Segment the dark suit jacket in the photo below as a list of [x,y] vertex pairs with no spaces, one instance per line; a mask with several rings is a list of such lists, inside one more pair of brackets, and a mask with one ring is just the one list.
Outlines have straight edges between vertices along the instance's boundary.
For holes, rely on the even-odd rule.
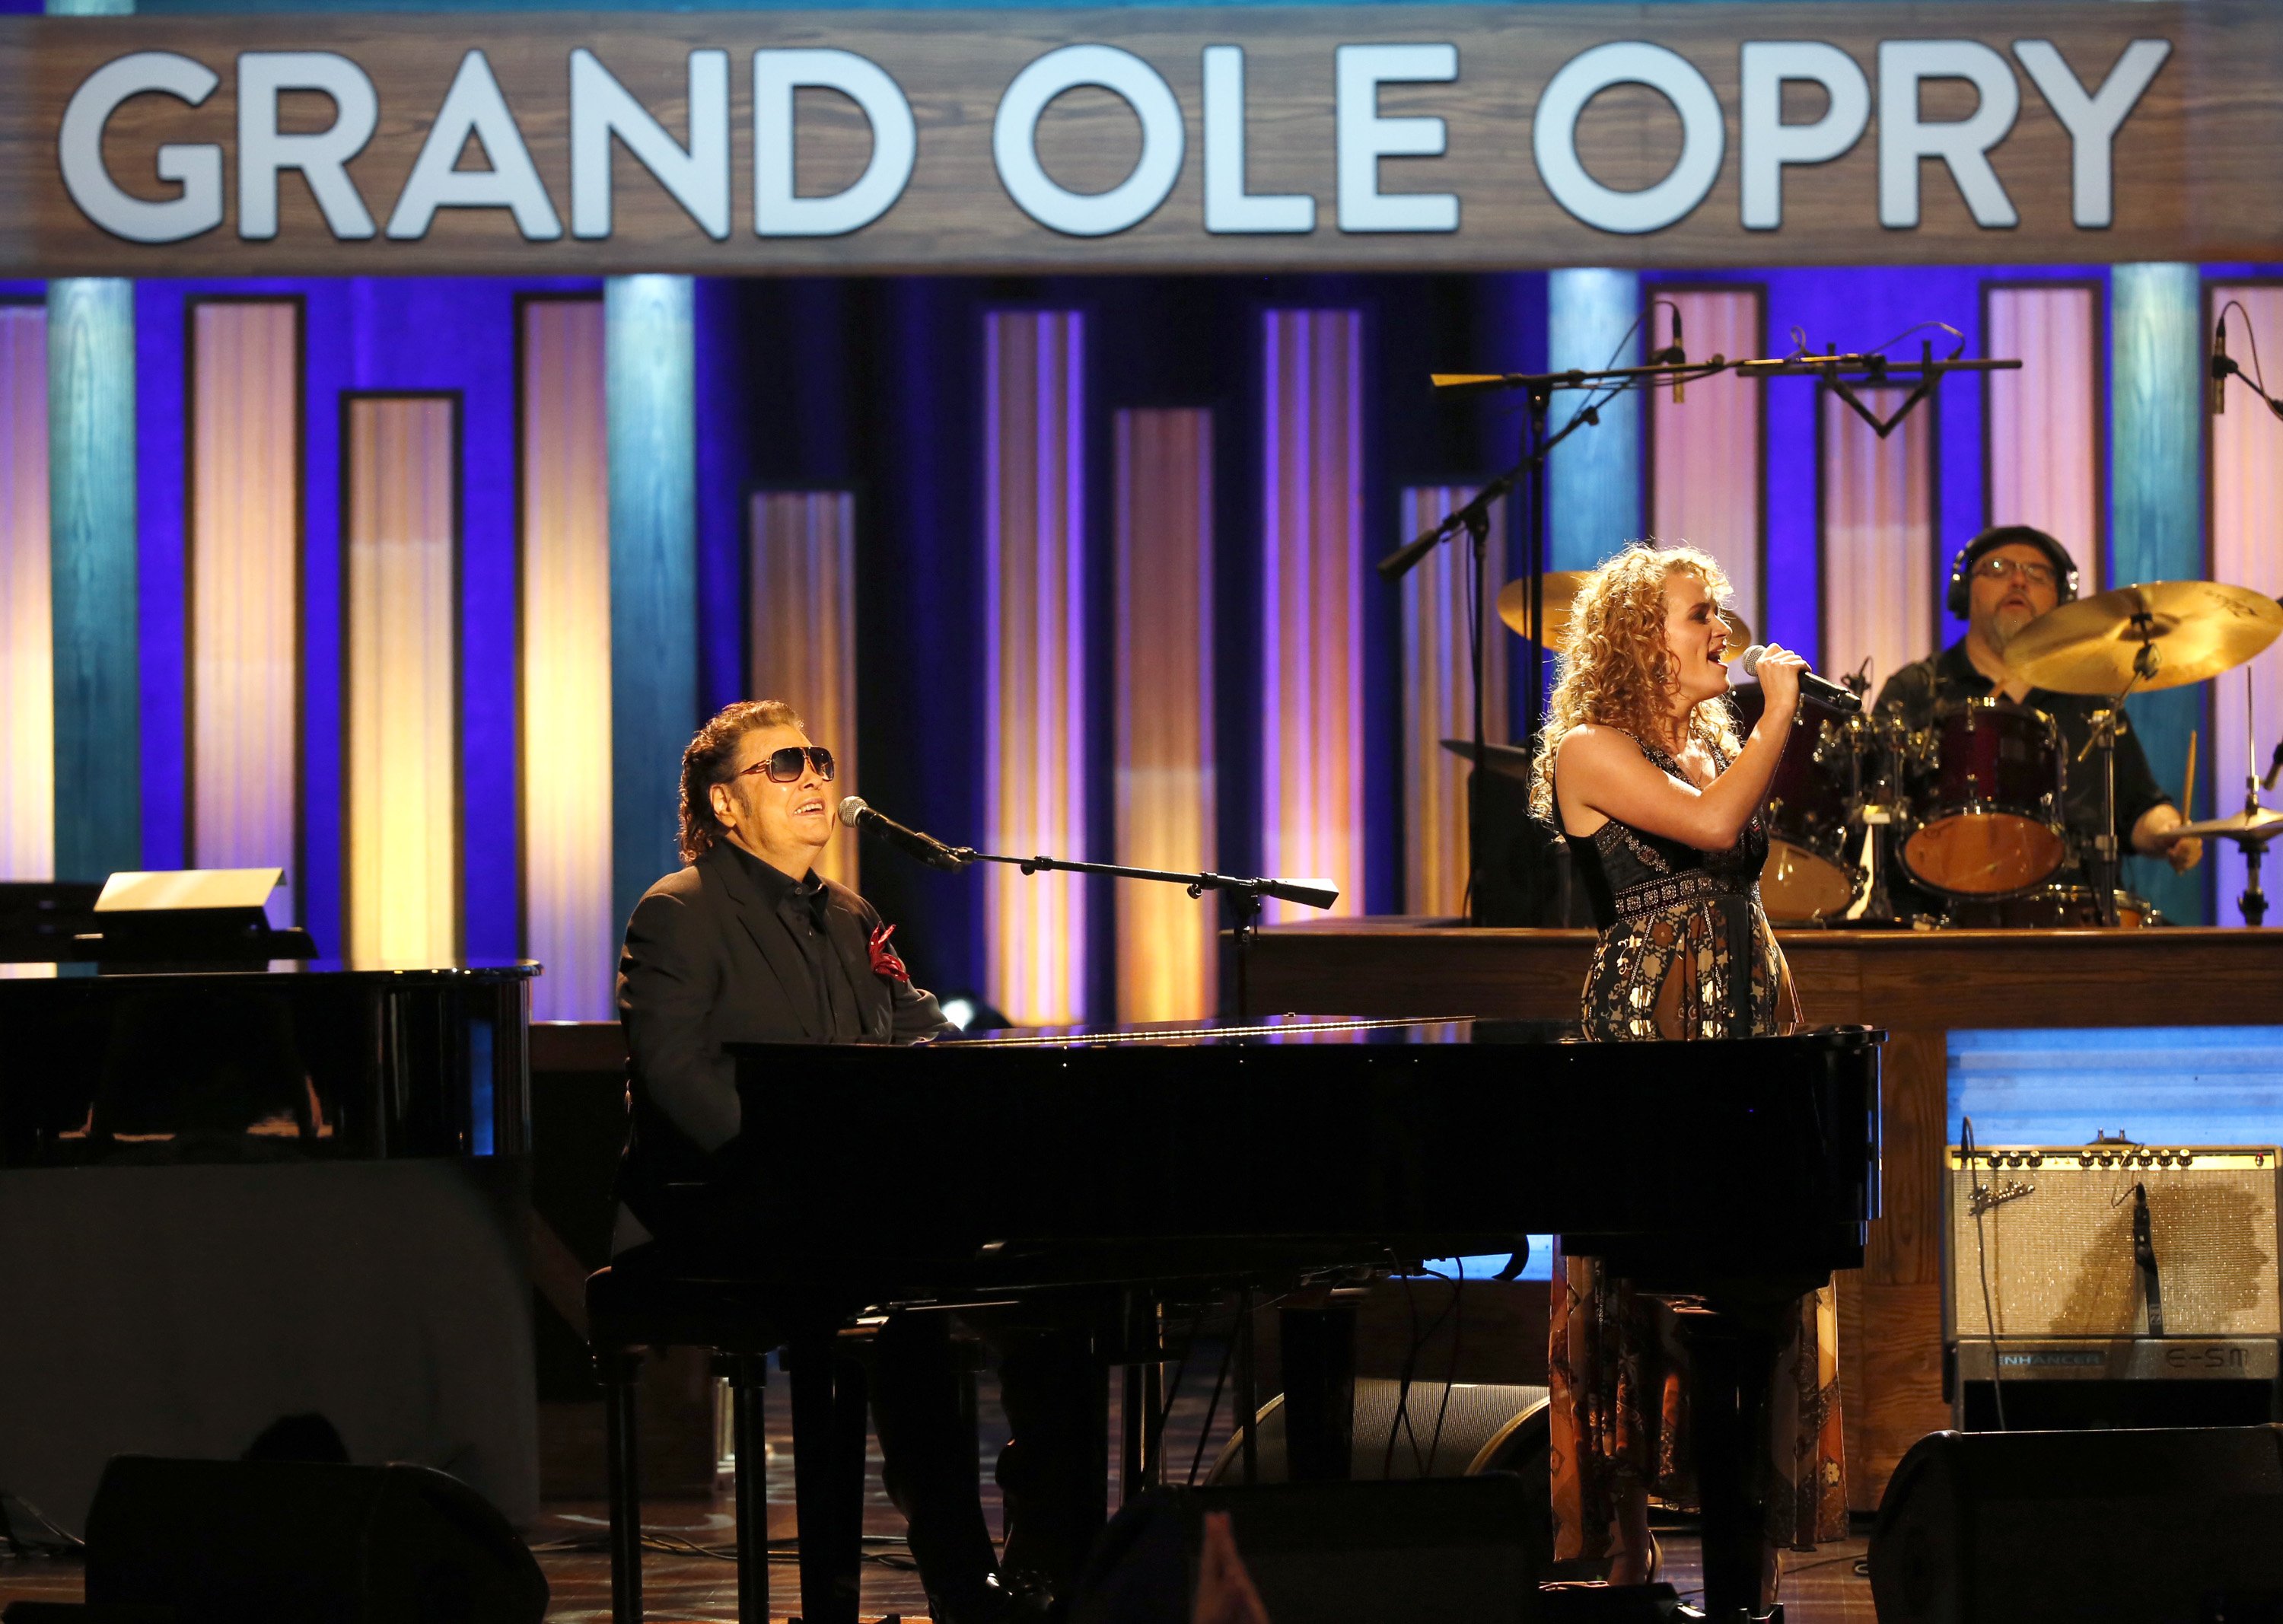
[[[738,1136],[742,1125],[733,1063],[722,1045],[733,1042],[825,1042],[810,964],[733,852],[721,847],[658,882],[642,897],[627,925],[618,981],[619,1008],[629,1053],[629,1138],[619,1180],[620,1202],[651,1234],[665,1238],[704,1220],[693,1204],[716,1153]],[[868,939],[881,920],[874,909],[854,892],[827,880],[826,934],[854,985],[864,1042],[906,1042],[952,1029],[932,994],[870,971]]]

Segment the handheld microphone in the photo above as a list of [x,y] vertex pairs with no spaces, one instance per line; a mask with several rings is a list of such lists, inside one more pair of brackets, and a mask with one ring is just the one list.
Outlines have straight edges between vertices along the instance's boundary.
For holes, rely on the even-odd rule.
[[[1798,675],[1802,697],[1811,699],[1833,709],[1849,713],[1858,713],[1862,707],[1861,697],[1848,687],[1804,669]],[[1744,652],[1740,663],[1746,675],[1756,675],[1761,658],[1766,652],[1765,645],[1755,644]]]
[[2213,353],[2209,363],[2209,410],[2211,416],[2225,415],[2225,380],[2233,366],[2227,355],[2225,321],[2224,312],[2218,320],[2216,331]]
[[957,853],[932,837],[908,827],[873,809],[861,797],[852,795],[845,798],[838,807],[838,820],[852,829],[868,828],[906,854],[928,865],[954,871],[962,869],[966,863]]

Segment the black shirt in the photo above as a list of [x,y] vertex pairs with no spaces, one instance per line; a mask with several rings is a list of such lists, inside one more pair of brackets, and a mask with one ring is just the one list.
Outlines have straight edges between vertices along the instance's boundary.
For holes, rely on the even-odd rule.
[[771,864],[727,840],[722,842],[773,913],[775,924],[785,932],[807,967],[817,1009],[819,1028],[829,1034],[828,1042],[851,1043],[862,1041],[862,1026],[851,973],[823,923],[830,898],[824,882],[811,870],[797,882]]
[[[2105,703],[2095,698],[2032,689],[2021,703],[2053,717],[2061,741],[2065,792],[2062,819],[2078,842],[2088,841],[2103,828],[2104,786],[2098,751],[2081,755],[2092,734],[2093,717]],[[1913,730],[1929,726],[1940,707],[1995,693],[1996,685],[1972,664],[1962,639],[1936,655],[1897,671],[1882,688],[1875,707],[1881,712],[1899,711]],[[2129,720],[2120,720],[2115,754],[2115,809],[2120,855],[2131,851],[2131,832],[2143,815],[2170,798],[2156,783]]]

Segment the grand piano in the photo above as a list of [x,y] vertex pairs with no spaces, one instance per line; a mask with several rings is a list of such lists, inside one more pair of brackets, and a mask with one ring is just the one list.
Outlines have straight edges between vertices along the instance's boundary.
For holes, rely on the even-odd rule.
[[[1087,1293],[1179,1292],[1511,1249],[1527,1233],[1560,1232],[1571,1252],[1603,1256],[1646,1289],[1689,1303],[1709,1604],[1716,1611],[1752,1603],[1762,1549],[1748,1475],[1761,1378],[1788,1303],[1859,1260],[1879,1197],[1879,1034],[1858,1027],[1683,1046],[1591,1043],[1545,1022],[1354,1020],[1294,1016],[1257,1022],[1010,1032],[904,1049],[736,1047],[744,1121],[767,1127],[725,1149],[711,1187],[722,1230],[782,1295],[789,1322],[824,1323],[904,1306],[1088,1300]],[[831,1505],[834,1473],[802,1474],[803,1613],[815,1624],[853,1619],[853,1520]],[[1339,1371],[1294,1369],[1287,1339],[1287,1392],[1337,1390]],[[1151,1362],[1163,1349],[1113,1346],[1108,1358]],[[840,1550],[823,1550],[822,1529],[839,1529]]]
[[259,929],[202,969],[183,961],[210,949],[179,933],[129,952],[79,931],[43,929],[9,956],[51,958],[0,980],[0,1229],[10,1246],[8,1306],[0,1331],[0,1485],[76,1531],[104,1464],[115,1452],[236,1457],[283,1416],[323,1414],[357,1462],[412,1460],[452,1469],[518,1520],[537,1511],[535,1414],[526,1261],[528,964],[396,965],[259,956]]

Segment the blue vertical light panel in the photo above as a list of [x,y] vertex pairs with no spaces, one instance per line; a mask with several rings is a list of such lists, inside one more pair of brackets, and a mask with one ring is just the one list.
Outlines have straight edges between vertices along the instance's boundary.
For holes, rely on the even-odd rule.
[[[2203,574],[2201,338],[2199,271],[2193,264],[2116,265],[2111,271],[2111,579],[2121,583],[2196,578]],[[2202,685],[2132,697],[2126,707],[2158,782],[2178,792],[2183,779],[2188,736],[2204,715]],[[2135,859],[2127,864],[2127,882],[2177,923],[2202,923],[2206,918],[2204,874],[2176,875],[2158,859]]]
[[134,289],[127,280],[76,278],[52,281],[48,294],[51,577],[55,658],[56,874],[60,879],[95,880],[115,870],[142,868],[137,644]]
[[[1618,395],[1599,407],[1599,426],[1582,426],[1552,453],[1548,465],[1548,569],[1588,569],[1643,533],[1640,423],[1637,394]],[[1553,371],[1639,364],[1643,347],[1635,324],[1640,309],[1640,277],[1631,270],[1590,269],[1553,271],[1547,278],[1547,368]],[[1600,396],[1567,390],[1554,396],[1548,428],[1557,433],[1586,402]]]
[[696,559],[694,282],[690,277],[651,275],[610,278],[604,294],[609,491],[612,738],[614,911],[621,924],[649,885],[679,866],[677,793],[681,756],[698,720]]

